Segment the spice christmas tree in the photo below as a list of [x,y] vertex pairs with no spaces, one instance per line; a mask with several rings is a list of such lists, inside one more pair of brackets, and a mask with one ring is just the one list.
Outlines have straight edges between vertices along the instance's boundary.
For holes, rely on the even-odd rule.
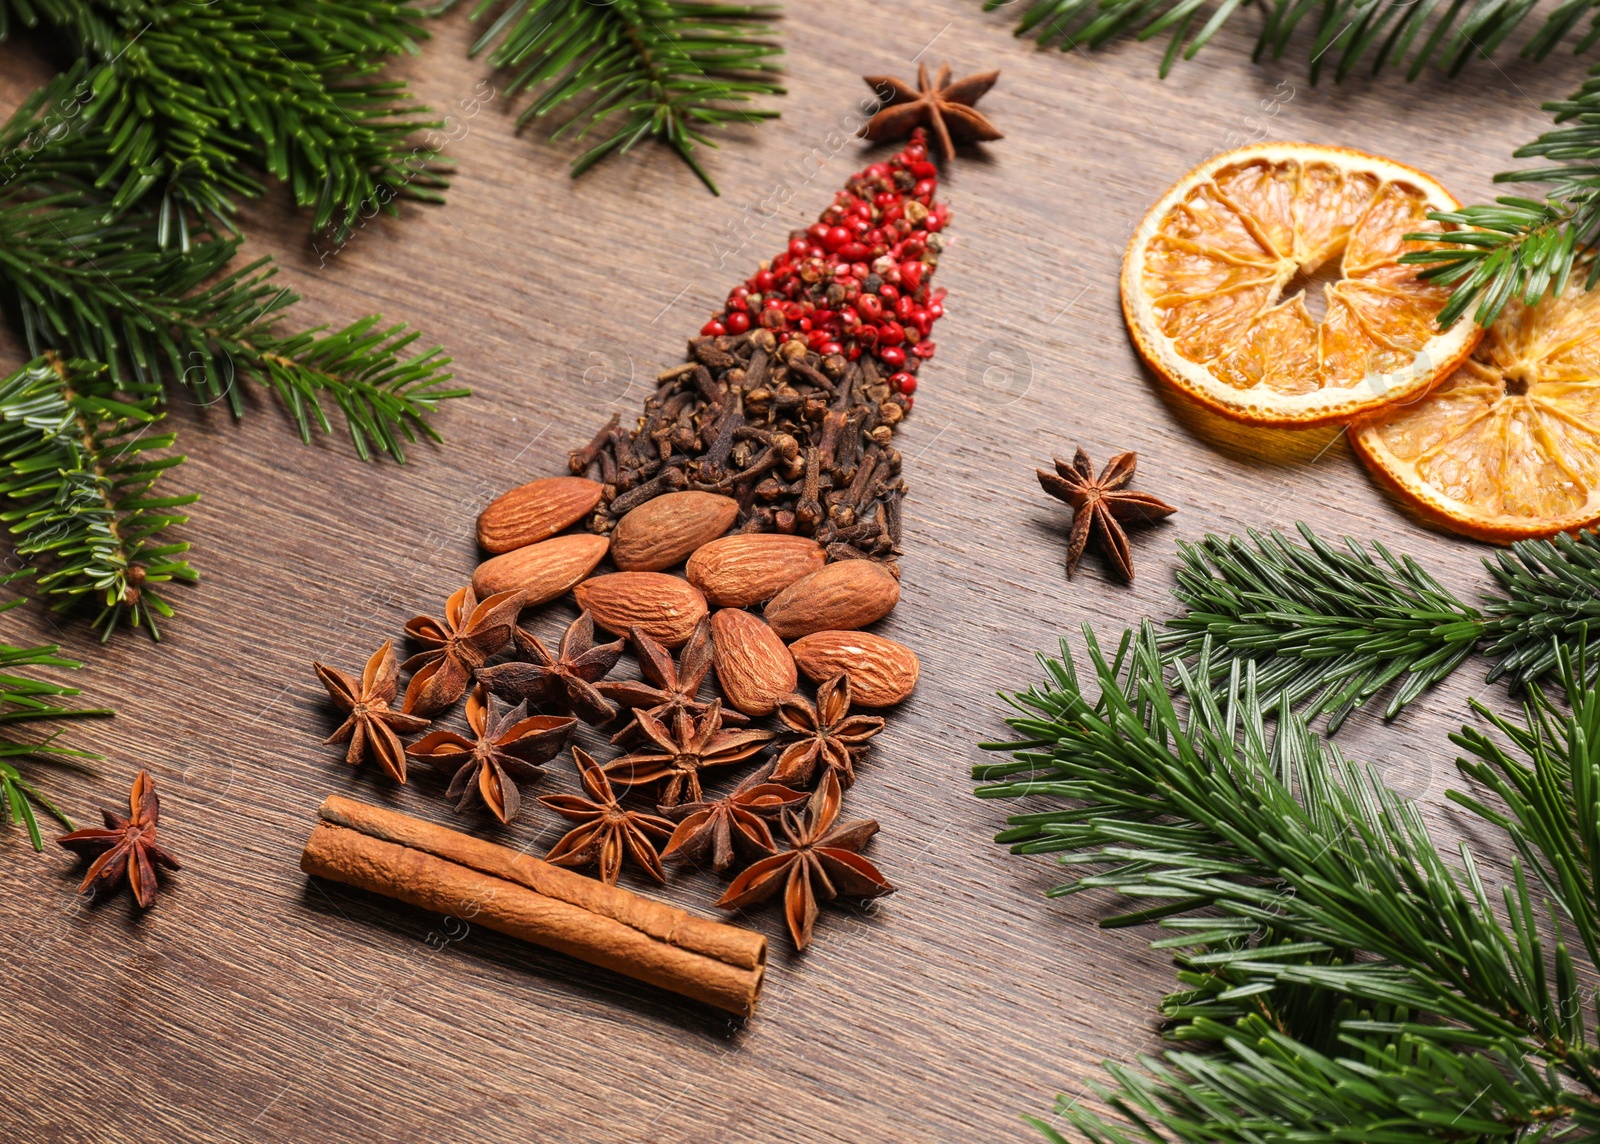
[[944,291],[931,287],[950,211],[935,199],[938,172],[928,156],[926,132],[918,128],[902,152],[855,173],[813,225],[792,235],[786,247],[730,292],[725,303],[690,343],[688,362],[664,373],[636,431],[609,424],[587,447],[572,454],[571,470],[600,482],[606,489],[589,527],[608,534],[622,515],[660,494],[690,489],[724,494],[738,501],[740,531],[792,533],[816,538],[831,559],[868,557],[891,565],[900,540],[901,461],[891,442],[895,428],[913,406],[919,367],[933,355],[932,326],[942,316]]

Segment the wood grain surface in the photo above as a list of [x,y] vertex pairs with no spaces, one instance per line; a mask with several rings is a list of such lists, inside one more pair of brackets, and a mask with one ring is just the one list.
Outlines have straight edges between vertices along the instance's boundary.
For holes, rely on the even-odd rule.
[[[78,867],[56,847],[36,856],[16,828],[0,844],[0,964],[5,968],[0,1135],[16,1141],[1021,1141],[1036,1137],[1017,1117],[1081,1091],[1097,1063],[1157,1047],[1156,1002],[1172,973],[1139,933],[1096,930],[1096,901],[1044,902],[1053,864],[1010,857],[990,841],[1006,809],[970,795],[977,740],[1004,733],[996,690],[1036,679],[1035,653],[1088,621],[1107,631],[1167,610],[1175,539],[1308,521],[1326,533],[1375,537],[1420,559],[1466,597],[1485,586],[1481,547],[1428,531],[1396,510],[1365,477],[1337,431],[1278,435],[1216,424],[1171,401],[1136,362],[1118,309],[1117,272],[1129,230],[1169,183],[1210,153],[1259,138],[1298,139],[1374,150],[1430,171],[1466,201],[1484,200],[1513,148],[1548,125],[1536,104],[1576,88],[1582,61],[1476,63],[1460,80],[1386,78],[1312,87],[1300,62],[1250,64],[1251,16],[1163,83],[1158,43],[1065,54],[1012,38],[1013,11],[984,14],[974,0],[892,4],[793,4],[783,25],[789,72],[780,121],[730,134],[705,160],[724,193],[713,199],[672,154],[651,145],[572,182],[565,169],[577,146],[512,130],[518,102],[497,93],[447,149],[460,168],[447,205],[374,221],[324,257],[280,192],[246,212],[252,248],[277,254],[305,325],[382,311],[447,346],[474,394],[438,419],[448,444],[414,449],[410,465],[360,464],[340,437],[301,447],[278,410],[254,394],[245,421],[177,400],[171,414],[189,458],[171,484],[205,494],[182,532],[205,579],[173,594],[181,611],[158,648],[130,635],[101,649],[81,626],[10,616],[5,638],[54,638],[92,662],[75,680],[119,716],[73,732],[108,758],[87,773],[40,765],[37,780],[80,821],[121,800],[141,765],[159,780],[165,839],[186,864],[143,917],[124,896],[87,908],[74,893]],[[630,413],[727,289],[821,209],[849,173],[887,150],[831,140],[873,71],[912,75],[916,56],[1003,74],[983,108],[1009,136],[960,162],[942,185],[955,217],[938,279],[951,298],[901,446],[909,485],[903,603],[881,630],[921,652],[923,683],[879,739],[846,808],[883,824],[870,852],[901,890],[873,908],[828,908],[811,951],[795,957],[774,909],[745,917],[775,939],[762,1008],[747,1025],[496,935],[303,877],[296,862],[320,799],[334,791],[457,824],[439,781],[425,775],[398,792],[319,743],[334,726],[308,665],[313,657],[351,669],[414,613],[435,611],[474,566],[473,517],[502,488],[550,472],[615,409]],[[1137,585],[1117,587],[1091,554],[1073,581],[1063,575],[1065,509],[1040,494],[1031,469],[1077,443],[1099,462],[1121,448],[1140,452],[1139,485],[1182,507],[1170,523],[1136,536]],[[1472,664],[1389,727],[1366,715],[1341,734],[1347,749],[1375,760],[1452,836],[1468,828],[1442,808],[1455,756],[1445,737],[1484,683]],[[434,25],[435,40],[400,69],[429,104],[450,111],[501,80],[466,56],[470,29],[459,14]],[[0,96],[7,110],[49,70],[26,43],[0,50]],[[538,806],[494,837],[541,854],[560,829]],[[716,880],[693,875],[662,894],[708,914]],[[772,220],[759,213],[775,182],[814,176]],[[566,619],[559,607],[537,621],[547,635]],[[572,785],[555,770],[533,793]],[[724,236],[755,231],[731,254]]]

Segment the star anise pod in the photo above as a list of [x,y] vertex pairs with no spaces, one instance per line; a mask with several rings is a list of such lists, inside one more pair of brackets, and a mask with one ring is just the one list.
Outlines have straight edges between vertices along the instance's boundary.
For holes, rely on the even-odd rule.
[[458,700],[465,692],[474,672],[509,643],[521,605],[521,596],[515,591],[502,592],[478,601],[470,584],[448,597],[443,620],[418,615],[404,625],[407,633],[426,648],[404,662],[403,669],[415,672],[404,693],[403,711],[426,715],[443,710]]
[[819,686],[816,705],[797,692],[778,700],[777,715],[795,736],[786,741],[776,763],[773,781],[796,786],[809,786],[819,764],[838,777],[842,787],[847,788],[854,782],[854,760],[867,751],[868,741],[882,731],[885,725],[884,719],[876,716],[850,715],[851,689],[848,675],[841,672]]
[[581,823],[556,842],[545,858],[553,864],[571,867],[598,865],[600,880],[615,885],[626,853],[657,881],[666,881],[655,839],[670,837],[675,826],[671,821],[648,813],[622,808],[605,772],[597,762],[579,747],[571,748],[587,798],[579,795],[541,795],[539,802],[563,816]]
[[930,82],[926,63],[918,62],[918,88],[890,76],[864,76],[864,80],[880,94],[886,89],[891,92],[880,109],[862,130],[866,139],[873,141],[904,138],[920,125],[930,128],[938,140],[941,154],[947,163],[956,157],[954,141],[993,141],[1003,138],[1002,133],[973,106],[997,81],[1000,72],[992,71],[969,76],[952,83],[949,63],[941,65],[936,80]]
[[781,812],[781,826],[791,849],[758,860],[735,878],[715,905],[725,909],[737,909],[766,900],[783,889],[787,923],[798,950],[809,945],[818,911],[817,896],[830,900],[841,894],[872,898],[893,892],[894,888],[871,862],[859,853],[879,828],[874,820],[858,820],[836,825],[843,793],[831,770],[811,796],[804,818],[787,809]]
[[621,639],[607,644],[595,644],[593,619],[586,610],[564,631],[556,656],[536,637],[517,626],[512,637],[522,660],[479,669],[476,676],[488,689],[507,701],[524,701],[537,705],[557,705],[569,710],[589,724],[603,724],[616,715],[616,708],[593,685],[615,667],[625,646]]
[[528,715],[525,702],[509,709],[491,694],[486,699],[480,686],[467,699],[466,716],[475,740],[447,730],[432,732],[406,749],[409,756],[423,761],[458,768],[446,791],[447,797],[459,799],[456,809],[462,811],[477,797],[503,824],[512,821],[519,811],[521,798],[517,780],[530,780],[544,773],[541,764],[553,758],[565,747],[578,721],[570,717]]
[[405,752],[396,733],[409,734],[430,725],[428,719],[394,709],[391,705],[398,691],[399,666],[390,641],[386,641],[368,660],[359,683],[343,671],[313,662],[313,668],[336,706],[348,715],[344,722],[325,742],[349,742],[345,761],[355,767],[367,757],[374,757],[397,782],[404,784],[406,780]]
[[1096,479],[1092,464],[1082,448],[1078,448],[1070,464],[1058,458],[1054,462],[1056,473],[1037,469],[1038,480],[1045,491],[1072,506],[1074,513],[1065,570],[1071,576],[1091,536],[1116,573],[1126,582],[1134,578],[1131,551],[1123,525],[1153,523],[1178,511],[1152,495],[1125,489],[1135,474],[1137,454],[1129,451],[1113,457]]
[[[698,718],[710,705],[698,698],[699,690],[713,663],[713,646],[709,617],[704,617],[680,652],[676,664],[669,650],[636,626],[629,633],[645,679],[636,681],[602,681],[594,686],[602,695],[630,709],[646,709],[660,721],[669,722],[680,709]],[[611,739],[613,743],[638,743],[643,737],[638,721],[630,722]],[[748,718],[741,713],[725,708],[722,713],[723,724],[741,726],[748,724]]]
[[640,750],[605,764],[606,774],[620,785],[629,787],[657,782],[662,784],[657,800],[661,811],[670,810],[685,801],[696,802],[702,799],[701,769],[731,765],[760,752],[774,738],[771,732],[747,729],[731,731],[723,730],[721,700],[717,700],[697,719],[681,709],[675,712],[669,725],[642,709],[634,713],[647,742]]
[[131,815],[128,819],[108,810],[102,810],[105,829],[87,828],[74,831],[56,839],[61,846],[82,856],[95,856],[78,891],[97,898],[113,889],[125,877],[139,907],[149,907],[158,895],[157,866],[175,870],[182,869],[177,859],[158,845],[159,802],[153,779],[142,769],[134,779],[129,799]]
[[766,819],[807,800],[809,794],[771,781],[772,768],[770,764],[743,780],[733,791],[719,799],[684,803],[666,813],[679,822],[662,855],[664,860],[697,865],[709,860],[712,869],[721,873],[731,865],[737,853],[758,856],[773,853],[776,847]]

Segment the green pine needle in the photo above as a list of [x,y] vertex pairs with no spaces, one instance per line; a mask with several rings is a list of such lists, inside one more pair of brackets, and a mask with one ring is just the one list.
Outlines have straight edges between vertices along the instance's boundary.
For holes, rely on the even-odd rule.
[[1417,809],[1315,732],[1283,702],[1265,704],[1256,665],[1233,655],[1221,671],[1205,638],[1189,662],[1173,665],[1149,624],[1108,651],[1085,631],[1084,673],[1064,641],[1060,658],[1043,659],[1047,681],[1011,698],[1017,741],[985,746],[1013,753],[1010,761],[975,767],[980,797],[1030,800],[999,839],[1021,853],[1055,852],[1071,875],[1063,894],[1093,889],[1116,896],[1125,909],[1102,926],[1156,926],[1150,944],[1172,954],[1179,986],[1161,1005],[1173,1049],[1130,1066],[1106,1064],[1107,1079],[1090,1086],[1099,1106],[1063,1098],[1052,1121],[1028,1118],[1051,1141],[1181,1142],[1344,1141],[1355,1142],[1594,1140],[1600,1132],[1600,1057],[1592,983],[1600,957],[1595,853],[1600,852],[1600,699],[1584,685],[1584,649],[1555,654],[1560,703],[1532,688],[1523,720],[1493,718],[1454,737],[1468,754],[1461,768],[1502,800],[1494,809],[1463,793],[1454,797],[1507,836],[1516,856],[1508,879],[1491,890],[1470,849],[1459,845],[1448,860]]
[[[574,178],[610,155],[625,153],[643,138],[654,137],[672,146],[713,194],[718,189],[693,154],[696,142],[716,147],[706,129],[776,117],[777,111],[749,106],[754,99],[782,94],[785,90],[774,78],[782,49],[771,40],[776,9],[763,5],[666,0],[478,0],[469,16],[474,20],[493,14],[493,20],[471,49],[474,55],[495,44],[489,62],[508,72],[510,94],[542,89],[518,119],[520,125],[559,111],[569,116],[556,133],[598,138],[571,166]],[[457,7],[461,0],[441,0],[439,12]]]

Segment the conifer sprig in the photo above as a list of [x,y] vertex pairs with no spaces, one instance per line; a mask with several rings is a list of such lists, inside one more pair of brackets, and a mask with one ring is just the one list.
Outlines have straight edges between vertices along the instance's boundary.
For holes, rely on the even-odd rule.
[[975,767],[982,797],[1054,801],[1056,807],[1015,816],[999,839],[1021,852],[1055,852],[1076,875],[1058,893],[1101,887],[1125,899],[1128,909],[1102,926],[1158,925],[1154,947],[1173,951],[1180,987],[1163,1002],[1169,1037],[1187,1046],[1126,1066],[1108,1065],[1109,1081],[1095,1086],[1105,1113],[1062,1099],[1054,1122],[1032,1120],[1051,1141],[1066,1141],[1057,1123],[1092,1141],[1196,1142],[1594,1139],[1600,1131],[1600,1049],[1592,1039],[1597,999],[1581,983],[1596,970],[1595,854],[1600,822],[1600,701],[1583,685],[1583,650],[1556,654],[1566,714],[1534,689],[1523,721],[1493,719],[1490,730],[1463,729],[1464,769],[1506,800],[1503,810],[1458,797],[1507,835],[1517,854],[1509,881],[1492,892],[1467,846],[1448,861],[1417,810],[1280,705],[1275,727],[1269,724],[1254,665],[1235,658],[1220,675],[1203,643],[1191,664],[1171,666],[1149,624],[1107,654],[1086,631],[1086,679],[1064,642],[1061,658],[1044,660],[1048,681],[1014,697],[1016,742],[986,745],[1014,753],[1010,762]]
[[[1391,718],[1479,651],[1495,659],[1487,681],[1504,678],[1519,691],[1556,671],[1558,650],[1581,646],[1591,621],[1600,632],[1600,540],[1593,531],[1519,543],[1485,560],[1495,590],[1481,593],[1479,609],[1447,591],[1411,557],[1396,557],[1380,544],[1364,545],[1348,537],[1335,548],[1300,523],[1301,545],[1280,533],[1249,533],[1248,538],[1208,536],[1197,545],[1181,544],[1175,596],[1184,610],[1168,624],[1160,642],[1168,658],[1191,661],[1209,644],[1209,669],[1220,678],[1237,662],[1253,666],[1266,709],[1285,702],[1311,719],[1326,713],[1330,734],[1370,699],[1388,692],[1385,718]],[[1600,657],[1588,657],[1578,668],[1593,683]]]
[[[492,22],[472,46],[474,56],[494,44],[489,62],[507,71],[510,94],[542,88],[519,118],[519,124],[560,111],[569,118],[554,134],[596,135],[599,139],[572,163],[574,178],[608,156],[625,153],[643,138],[654,137],[672,146],[714,194],[718,188],[694,155],[695,143],[716,147],[706,129],[776,117],[777,110],[749,106],[753,100],[785,92],[775,78],[782,49],[772,40],[775,8],[764,5],[673,0],[477,0],[469,14],[473,21],[493,14]],[[457,7],[462,0],[440,0],[440,12]]]
[[[20,726],[45,721],[56,721],[113,715],[110,709],[67,706],[58,701],[79,695],[79,689],[20,673],[23,669],[40,666],[74,670],[81,666],[80,662],[61,656],[56,645],[24,647],[0,643],[0,724]],[[69,830],[73,827],[67,816],[21,773],[13,761],[28,757],[41,757],[80,763],[100,757],[92,753],[60,744],[58,730],[39,740],[0,738],[0,827],[22,822],[36,851],[44,848],[34,808],[41,809]],[[9,585],[27,576],[24,570],[0,574],[0,585]],[[20,596],[0,604],[0,614],[26,602]]]
[[121,623],[145,627],[159,639],[158,619],[173,615],[158,586],[175,580],[194,581],[198,576],[183,557],[189,545],[158,540],[163,531],[188,519],[174,510],[198,500],[196,494],[154,495],[156,481],[184,458],[170,453],[174,435],[154,431],[162,418],[156,391],[133,396],[110,380],[105,369],[93,363],[63,360],[52,354],[41,357],[0,382],[0,523],[10,532],[18,556],[39,563],[37,587],[60,609],[87,601],[95,611],[94,626],[106,639]]

